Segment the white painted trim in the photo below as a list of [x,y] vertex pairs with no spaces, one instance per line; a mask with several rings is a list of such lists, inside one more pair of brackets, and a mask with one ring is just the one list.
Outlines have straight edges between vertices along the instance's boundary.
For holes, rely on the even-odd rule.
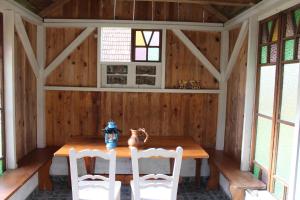
[[162,62],[161,67],[161,89],[164,89],[165,88],[166,70],[166,46],[167,40],[166,42],[167,38],[166,35],[167,30],[164,28],[162,31],[162,43],[161,64]]
[[35,77],[38,77],[39,75],[39,66],[34,52],[27,34],[24,24],[20,15],[19,14],[15,14],[15,26],[19,37],[23,46],[31,67],[35,75]]
[[31,22],[31,23],[40,25],[43,23],[43,19],[39,16],[29,10],[25,8],[15,1],[11,0],[0,0],[0,9],[4,9],[3,10],[7,9],[15,11],[15,12],[20,14],[25,20]]
[[106,88],[86,87],[72,87],[52,86],[45,86],[44,89],[48,91],[81,91],[100,92],[138,92],[157,93],[186,93],[191,94],[195,93],[195,94],[199,93],[208,94],[218,94],[222,92],[222,90],[209,90],[203,89],[199,90],[187,89],[155,89],[131,88]]
[[[289,184],[290,186],[288,189],[288,200],[292,200],[299,199],[300,197],[300,189],[299,191],[300,183],[300,74],[299,72],[298,92],[297,109],[296,117],[295,121],[294,134],[295,137],[293,139],[294,143],[293,144],[292,159],[291,163]],[[300,64],[299,62],[299,66],[300,68]]]
[[258,41],[259,23],[256,16],[254,16],[249,19],[248,49],[247,58],[246,82],[245,91],[244,116],[243,125],[242,143],[241,156],[241,164],[240,169],[243,171],[249,171],[250,169],[251,142],[252,135],[253,115],[255,100],[255,96],[256,92],[255,88],[256,84],[256,77],[258,46]]
[[101,20],[79,19],[44,19],[44,25],[47,27],[89,27],[122,27],[139,28],[162,29],[175,29],[173,28],[184,30],[213,31],[218,32],[223,30],[223,23],[205,23],[183,22],[160,21],[143,21],[121,20]]
[[228,80],[235,65],[240,51],[247,34],[248,28],[248,20],[246,21],[244,21],[241,28],[236,42],[232,53],[227,66],[224,78],[224,80]]
[[176,29],[172,29],[173,32],[183,43],[196,57],[206,68],[219,82],[221,79],[221,75],[220,73],[202,53],[192,42],[181,30]]
[[276,8],[280,7],[282,5],[289,5],[289,6],[297,4],[297,1],[299,4],[299,0],[264,0],[259,3],[253,6],[247,10],[228,21],[224,24],[226,30],[228,30],[232,29],[236,27],[240,24],[246,20],[248,20],[250,17],[260,15],[264,13],[269,13],[272,11],[276,11]]
[[[223,92],[219,94],[218,101],[218,119],[217,124],[216,145],[216,149],[219,150],[223,150],[224,148],[225,129],[226,123],[226,116],[227,96],[227,81],[221,81],[220,84],[220,88]],[[221,73],[223,76],[226,70],[226,66],[228,62],[229,41],[229,31],[223,31],[221,34]]]
[[8,200],[18,200],[27,199],[27,198],[38,186],[38,180],[39,182],[38,176],[38,172],[31,177],[31,178],[25,182],[25,184],[20,187]]
[[101,29],[99,26],[97,29],[97,73],[96,71],[97,75],[97,88],[100,88],[101,86],[101,74],[102,76],[101,67],[100,61],[101,49]]
[[46,147],[46,140],[45,121],[45,99],[44,82],[45,82],[43,74],[46,63],[46,36],[45,27],[41,25],[40,24],[37,28],[37,58],[39,66],[39,75],[37,78],[37,146],[38,148],[42,148]]
[[71,42],[71,44],[62,51],[47,67],[45,70],[44,76],[45,78],[63,62],[78,46],[96,29],[92,27],[88,27],[83,31],[81,33],[78,37]]
[[5,73],[4,80],[4,87],[5,95],[4,93],[5,107],[5,128],[6,138],[5,136],[6,142],[6,163],[7,169],[13,169],[17,168],[16,147],[16,136],[15,104],[15,67],[14,58],[15,60],[14,53],[14,12],[11,10],[7,10],[3,12],[4,42],[4,75]]

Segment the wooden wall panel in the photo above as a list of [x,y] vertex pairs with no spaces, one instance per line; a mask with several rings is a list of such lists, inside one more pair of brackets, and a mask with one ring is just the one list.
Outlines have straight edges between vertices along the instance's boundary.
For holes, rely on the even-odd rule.
[[128,135],[130,128],[144,127],[150,135],[159,135],[163,136],[172,135],[190,135],[198,142],[206,147],[215,147],[215,141],[217,114],[218,96],[214,94],[173,94],[151,93],[125,93],[103,92],[77,92],[55,91],[46,91],[46,117],[47,145],[63,145],[69,137],[77,135],[99,135],[102,128],[104,128],[108,120],[115,120],[123,135]]
[[[67,58],[64,62],[51,73],[47,79],[46,84],[52,86],[84,86],[89,87],[96,86],[97,68],[97,47],[96,30],[80,45]],[[47,40],[46,38],[47,51],[46,62],[48,64],[60,54],[82,31],[82,29],[74,28],[46,28]]]
[[[227,107],[226,118],[225,145],[224,149],[226,153],[232,156],[235,160],[240,161],[241,155],[242,138],[243,128],[245,95],[246,72],[247,62],[247,53],[248,41],[247,36],[243,44],[236,63],[232,72],[231,76],[228,81]],[[230,31],[230,52],[232,52],[234,45],[239,33],[239,27],[237,29]]]
[[[137,0],[135,7],[135,20],[145,20],[168,21],[177,21],[200,22],[220,22],[220,20],[212,14],[203,9],[201,5],[195,4],[187,4],[189,3],[180,4],[172,2],[154,2],[152,6],[152,1],[146,2],[138,2]],[[55,10],[49,14],[46,18],[80,19],[114,19],[114,0],[72,0],[63,6]],[[133,1],[116,0],[116,8],[115,19],[122,20],[133,20]]]
[[[36,107],[37,103],[36,88],[36,79],[26,55],[23,47],[17,33],[15,33],[15,88],[16,110],[16,142],[17,158],[18,160],[28,153],[36,148],[37,124],[37,114]],[[36,26],[24,21],[25,27],[32,46],[36,53]]]
[[[202,64],[190,51],[171,31],[167,31],[166,54],[166,88],[173,88],[177,85],[179,80],[201,80],[201,88],[206,89],[218,89],[219,87],[218,82]],[[220,33],[214,32],[206,32],[184,31],[186,35],[200,50],[219,71],[220,59]]]

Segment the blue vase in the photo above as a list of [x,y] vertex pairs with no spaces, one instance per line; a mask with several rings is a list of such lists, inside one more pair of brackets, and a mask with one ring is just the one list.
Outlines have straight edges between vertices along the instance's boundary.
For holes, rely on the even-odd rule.
[[107,125],[104,130],[105,138],[106,147],[109,149],[112,149],[117,147],[117,145],[119,137],[119,129],[118,131],[117,126],[115,122],[111,121],[110,120],[107,124]]

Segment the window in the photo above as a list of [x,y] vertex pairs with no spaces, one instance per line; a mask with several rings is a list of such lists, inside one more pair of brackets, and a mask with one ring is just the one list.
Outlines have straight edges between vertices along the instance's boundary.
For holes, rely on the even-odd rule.
[[3,102],[4,96],[3,71],[4,70],[3,67],[3,16],[0,12],[0,174],[1,176],[5,168],[5,160],[4,147],[5,149],[4,140],[4,100]]
[[300,44],[299,40],[300,36],[300,6],[296,8],[290,9],[266,20],[260,22],[259,58],[258,63],[258,76],[256,110],[256,124],[254,137],[253,162],[255,171],[257,171],[257,167],[262,170],[264,181],[268,183],[268,187],[277,199],[285,199],[287,196],[292,150],[292,144],[293,144],[297,97],[300,88],[298,88],[300,71]]
[[160,30],[141,30],[126,28],[101,28],[100,60],[102,77],[101,87],[130,88],[160,88],[161,84],[161,72],[162,68],[161,61],[162,31]]

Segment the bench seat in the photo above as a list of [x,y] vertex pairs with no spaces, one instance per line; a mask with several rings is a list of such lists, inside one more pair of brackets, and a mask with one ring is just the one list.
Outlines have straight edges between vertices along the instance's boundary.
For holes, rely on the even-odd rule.
[[244,200],[245,190],[248,189],[266,189],[266,185],[261,181],[256,178],[252,173],[240,170],[240,164],[223,152],[225,151],[219,151],[215,150],[215,151],[210,150],[209,167],[210,165],[210,177],[208,182],[207,189],[217,189],[219,185],[219,173],[222,173],[224,177],[228,180],[229,184],[229,189],[233,200]]
[[52,159],[54,152],[59,148],[55,147],[48,147],[50,148],[38,149],[33,151],[28,154],[18,162],[18,168],[13,170],[8,170],[4,172],[4,173],[0,178],[0,199],[7,199],[10,197],[22,186],[38,171],[39,183],[39,188],[42,190],[52,190],[52,183],[49,177],[49,169],[51,165]]

